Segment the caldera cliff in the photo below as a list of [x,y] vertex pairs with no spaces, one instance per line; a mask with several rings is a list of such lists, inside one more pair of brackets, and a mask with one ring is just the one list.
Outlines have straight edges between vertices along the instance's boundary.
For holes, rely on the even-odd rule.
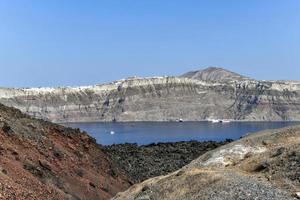
[[23,88],[19,89],[5,88],[0,88],[0,102],[9,106],[15,107],[32,116],[56,122],[76,122],[99,121],[173,121],[179,119],[194,121],[212,119],[224,119],[258,121],[271,120],[271,121],[292,120],[300,120],[300,82],[296,81],[260,81],[244,77],[235,73],[219,68],[210,67],[204,70],[190,72],[178,77],[129,78],[106,84],[83,87],[37,88]]

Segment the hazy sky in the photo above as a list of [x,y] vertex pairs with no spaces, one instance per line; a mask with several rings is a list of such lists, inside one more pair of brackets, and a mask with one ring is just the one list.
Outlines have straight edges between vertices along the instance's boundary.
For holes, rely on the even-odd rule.
[[294,0],[193,0],[83,0],[0,0],[0,67],[1,71],[0,86],[48,86],[71,85],[86,85],[106,82],[130,76],[178,75],[188,71],[202,68],[208,66],[219,66],[258,79],[289,79],[300,80],[300,0]]

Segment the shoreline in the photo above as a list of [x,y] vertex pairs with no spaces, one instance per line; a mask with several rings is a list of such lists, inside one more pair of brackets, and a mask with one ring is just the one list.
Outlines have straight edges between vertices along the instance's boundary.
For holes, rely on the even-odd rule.
[[[174,141],[164,142],[165,141],[159,142],[153,142],[145,144],[140,144],[136,142],[129,142],[113,144],[102,144],[96,143],[98,144],[105,148],[108,148],[114,146],[128,145],[132,145],[137,146],[142,148],[151,146],[162,145],[174,145],[182,143],[194,143],[192,142],[199,143],[225,143],[223,142],[227,143],[235,141],[237,139],[226,138],[223,140],[207,140],[201,141],[193,139],[189,140]],[[91,136],[90,136],[90,137],[94,138]],[[245,136],[247,135],[246,133]]]
[[[87,123],[165,123],[169,122],[172,123],[182,123],[199,122],[208,122],[212,123],[211,121],[207,120],[191,120],[179,122],[177,121],[95,121],[91,120],[93,121],[80,121],[62,122],[52,122],[54,123],[62,125],[67,124]],[[243,120],[233,120],[227,123],[244,122],[251,122],[262,123],[273,122],[277,123],[282,122],[300,122],[300,120],[275,120],[269,121],[269,120],[264,121],[258,120],[259,121]],[[224,118],[223,120],[225,120]],[[218,124],[217,122],[216,124]]]

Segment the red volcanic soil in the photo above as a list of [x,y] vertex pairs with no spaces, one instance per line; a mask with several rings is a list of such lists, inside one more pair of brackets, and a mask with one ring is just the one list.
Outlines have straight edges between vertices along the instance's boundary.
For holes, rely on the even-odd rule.
[[15,109],[6,107],[0,104],[0,199],[18,199],[16,200],[29,199],[45,200],[52,199],[80,199],[84,200],[103,199],[109,199],[114,196],[117,192],[127,189],[131,184],[131,182],[125,173],[115,165],[96,143],[94,139],[90,137],[85,133],[75,129],[68,128],[45,121],[32,118]]

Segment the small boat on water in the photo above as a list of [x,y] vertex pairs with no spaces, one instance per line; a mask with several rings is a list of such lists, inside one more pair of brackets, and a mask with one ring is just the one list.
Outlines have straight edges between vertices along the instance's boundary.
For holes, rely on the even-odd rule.
[[230,123],[230,120],[226,120],[214,119],[212,119],[208,121],[211,121],[213,123]]
[[110,131],[111,136],[112,135],[116,133],[114,131]]
[[221,120],[222,123],[230,123],[230,120]]

